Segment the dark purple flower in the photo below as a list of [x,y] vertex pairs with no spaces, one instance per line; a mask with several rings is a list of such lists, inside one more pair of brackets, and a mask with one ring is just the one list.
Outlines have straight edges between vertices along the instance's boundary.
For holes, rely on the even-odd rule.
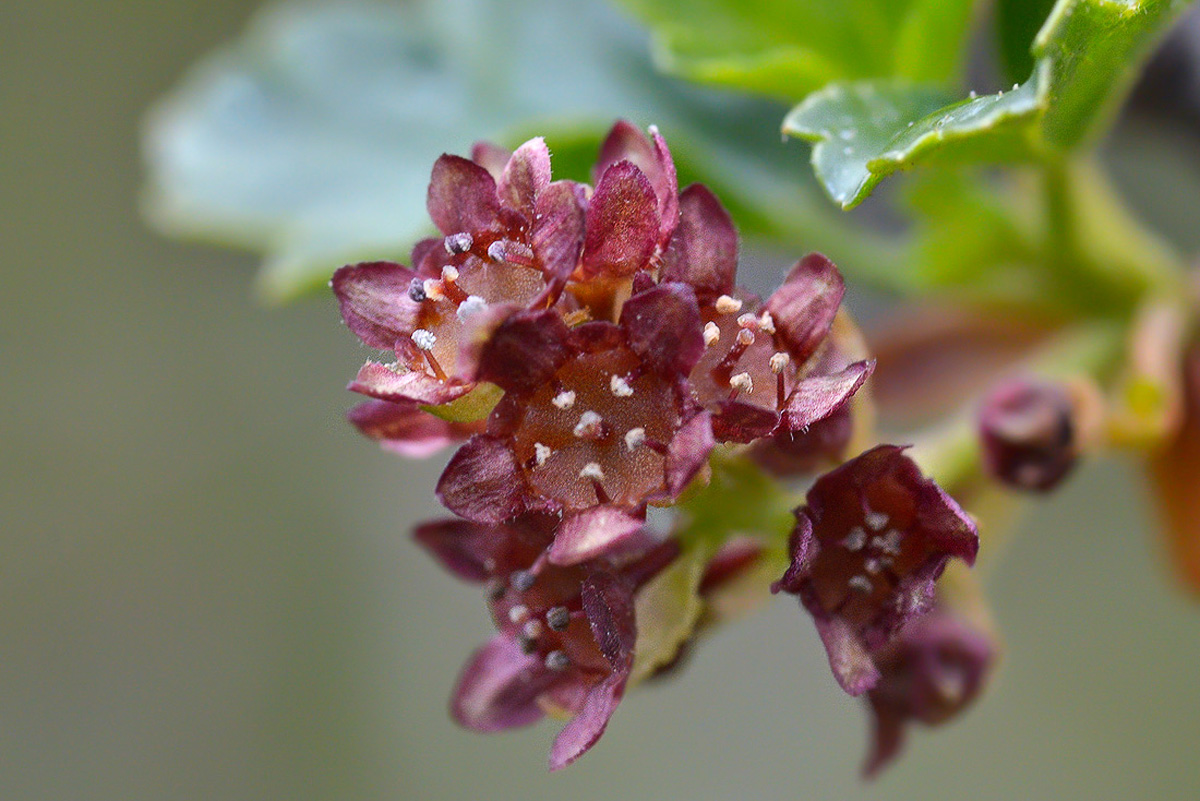
[[587,751],[601,736],[624,691],[632,667],[636,630],[633,601],[639,588],[674,558],[678,551],[673,541],[647,548],[621,562],[605,560],[567,567],[554,565],[546,558],[558,520],[550,515],[527,515],[500,526],[484,526],[457,519],[420,525],[415,535],[450,571],[467,580],[485,583],[492,617],[500,633],[478,650],[465,665],[452,699],[452,714],[462,726],[488,733],[539,721],[549,710],[573,716],[551,747],[550,769],[562,769]]
[[839,410],[862,385],[873,369],[873,362],[864,360],[838,366],[820,357],[838,310],[844,289],[841,276],[830,261],[817,253],[808,255],[796,265],[782,286],[763,304],[750,295],[720,295],[702,307],[705,351],[689,378],[698,401],[714,415],[714,430],[718,441],[748,442],[782,432],[802,432]]
[[462,423],[443,420],[421,410],[416,403],[369,400],[351,409],[347,417],[364,435],[379,442],[383,448],[411,458],[423,458],[454,442],[463,440],[482,430],[482,423]]
[[560,564],[573,564],[617,548],[640,532],[647,503],[673,501],[702,468],[713,445],[709,415],[695,406],[684,379],[702,350],[697,304],[691,290],[683,284],[662,284],[634,296],[623,307],[620,325],[596,321],[568,329],[553,313],[518,313],[497,328],[483,362],[492,366],[489,379],[507,390],[488,421],[488,432],[471,440],[450,462],[437,488],[443,503],[454,512],[478,522],[498,523],[523,511],[554,511],[565,515],[549,558]]
[[[497,304],[515,307],[545,308],[558,302],[572,272],[576,269],[584,239],[586,189],[571,182],[551,182],[549,153],[542,139],[533,139],[516,149],[496,178],[483,166],[462,157],[443,155],[434,165],[428,197],[429,215],[446,236],[421,242],[413,249],[411,269],[385,261],[347,266],[336,272],[332,284],[347,324],[370,346],[396,352],[395,364],[367,363],[350,388],[383,400],[441,404],[466,394],[478,380],[475,341],[486,333],[490,309]],[[496,158],[498,151],[483,149],[480,158]]]
[[916,464],[897,446],[880,445],[819,478],[807,494],[807,504],[796,510],[797,524],[792,536],[792,565],[772,589],[794,593],[813,616],[837,680],[846,692],[857,696],[878,684],[880,672],[871,653],[883,647],[904,624],[926,611],[932,602],[935,582],[952,556],[973,564],[979,543],[975,524],[936,483],[922,476]]
[[910,720],[934,727],[946,722],[965,710],[980,693],[996,655],[991,639],[960,616],[939,605],[927,615],[909,622],[889,644],[873,654],[881,679],[866,695],[873,715],[873,743],[863,772],[871,778],[897,756],[903,745],[905,729]]
[[1019,489],[1045,491],[1056,487],[1074,466],[1078,455],[1077,430],[1072,399],[1066,387],[1057,383],[1018,378],[1008,380],[995,387],[984,400],[979,417],[979,429],[985,466],[990,474],[1001,482]]

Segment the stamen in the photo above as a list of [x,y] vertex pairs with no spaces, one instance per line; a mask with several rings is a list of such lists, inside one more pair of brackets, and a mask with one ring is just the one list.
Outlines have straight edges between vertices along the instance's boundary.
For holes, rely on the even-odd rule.
[[442,282],[436,279],[429,278],[424,280],[422,287],[424,293],[427,298],[436,301],[445,298]]
[[568,410],[572,408],[575,402],[576,394],[574,391],[560,391],[552,400],[553,405],[562,410]]
[[882,536],[873,538],[872,545],[883,553],[895,556],[901,554],[901,542],[903,538],[903,534],[898,530],[892,529]]
[[467,232],[463,232],[445,237],[444,242],[444,246],[447,252],[452,255],[457,255],[469,251],[473,245],[473,238],[471,234]]
[[747,347],[755,343],[755,335],[753,331],[749,329],[744,328],[739,330],[736,336],[736,342],[741,345]]
[[865,514],[865,522],[868,528],[874,531],[880,531],[889,524],[889,518],[887,514],[879,512],[870,511]]
[[790,362],[790,355],[784,352],[776,352],[770,357],[769,364],[771,370],[776,374],[781,374]]
[[506,585],[500,578],[493,578],[488,580],[485,586],[485,590],[488,598],[492,601],[497,601],[506,593]]
[[521,603],[510,608],[508,612],[508,616],[511,623],[516,624],[521,622],[529,616],[529,608]]
[[531,572],[527,570],[516,570],[510,576],[510,582],[513,588],[522,593],[528,591],[534,584],[536,580],[536,576]]
[[855,526],[841,542],[842,546],[852,552],[856,552],[862,549],[865,545],[867,541],[867,534],[861,527]]
[[757,320],[752,313],[746,313],[739,316],[736,321],[738,326],[743,329],[749,329],[757,326]]
[[418,349],[425,351],[432,350],[438,338],[431,332],[425,329],[415,329],[410,336],[410,337]]
[[579,421],[572,431],[576,437],[593,440],[601,438],[604,434],[604,426],[603,421],[600,415],[594,411],[588,410],[581,415]]
[[589,462],[583,466],[579,474],[580,477],[597,481],[604,481],[605,475],[600,465],[596,462]]
[[718,325],[711,321],[705,324],[703,331],[703,338],[706,347],[710,347],[718,342],[720,338],[720,330]]
[[538,646],[535,639],[527,637],[523,633],[517,636],[518,644],[522,652],[527,655],[531,655],[537,652]]
[[610,389],[613,395],[617,397],[624,398],[633,395],[634,391],[625,377],[615,374],[611,376],[610,385]]
[[427,298],[424,288],[424,281],[419,278],[413,278],[410,283],[408,292],[410,299],[417,303],[423,303]]
[[536,466],[540,467],[544,465],[553,454],[553,449],[542,443],[538,442],[534,444],[535,452],[535,458]]
[[510,240],[498,240],[489,245],[487,252],[488,256],[492,261],[527,267],[533,267],[535,263],[534,253],[530,247],[523,243]]
[[456,311],[456,315],[460,322],[465,322],[467,318],[476,313],[483,310],[487,307],[487,303],[482,297],[475,295],[469,295],[458,307]]
[[532,618],[525,622],[522,630],[522,634],[531,640],[536,640],[544,631],[543,622],[535,618]]
[[441,275],[444,282],[452,283],[458,280],[459,276],[459,272],[457,268],[452,265],[447,265],[443,267]]
[[753,382],[749,372],[743,372],[732,376],[729,380],[730,387],[737,392],[744,392],[748,394],[753,394]]
[[860,592],[864,594],[869,594],[874,590],[872,582],[864,575],[858,574],[849,579],[847,583],[850,589]]
[[641,427],[630,428],[624,438],[626,446],[628,451],[634,451],[646,441],[646,436],[645,429]]
[[558,672],[566,669],[570,664],[570,659],[562,650],[556,650],[548,653],[545,658],[545,666],[550,670]]
[[550,609],[546,614],[546,621],[550,628],[555,631],[562,631],[568,628],[570,623],[570,611],[564,606],[557,606]]
[[435,357],[431,350],[421,350],[425,360],[434,373],[435,377],[442,381],[446,381],[448,377],[438,361]]
[[735,314],[742,309],[743,302],[728,295],[721,295],[715,302],[715,307],[718,312],[722,314]]
[[880,560],[872,557],[865,560],[864,562],[864,566],[867,572],[871,574],[878,574],[881,570],[883,566]]
[[765,333],[773,335],[776,331],[775,321],[769,311],[764,311],[760,317],[758,322],[759,326]]

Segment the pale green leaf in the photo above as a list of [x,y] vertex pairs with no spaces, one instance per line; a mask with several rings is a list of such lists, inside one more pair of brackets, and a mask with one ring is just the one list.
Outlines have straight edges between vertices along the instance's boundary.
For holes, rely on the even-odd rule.
[[814,142],[812,165],[831,197],[846,209],[859,204],[881,179],[897,171],[925,163],[1008,163],[1038,159],[1056,160],[1103,128],[1153,42],[1186,3],[1178,0],[1060,0],[1033,42],[1034,70],[1029,79],[1010,91],[958,100],[935,86],[896,81],[876,81],[833,84],[807,98],[785,117],[784,132]]
[[650,62],[643,33],[604,4],[586,0],[454,0],[396,3],[348,2],[317,4],[294,1],[267,7],[241,39],[201,63],[150,115],[144,140],[149,172],[144,208],[155,225],[169,234],[248,248],[266,254],[258,286],[266,299],[280,301],[325,284],[335,267],[355,260],[389,258],[404,261],[412,242],[430,232],[424,203],[430,168],[441,152],[465,153],[480,138],[514,145],[531,135],[544,135],[556,153],[556,176],[584,179],[602,134],[617,116],[661,126],[678,159],[682,179],[707,181],[732,210],[744,233],[759,233],[845,254],[842,266],[853,270],[855,258],[874,266],[886,252],[858,239],[845,222],[831,218],[808,172],[791,157],[772,132],[780,111],[774,104],[685,87],[657,74]]
[[834,4],[825,0],[766,0],[757,3],[734,0],[619,0],[653,29],[657,64],[665,70],[696,81],[756,92],[787,100],[796,100],[832,81],[868,78],[901,77],[912,80],[951,81],[958,73],[975,0],[843,0]]

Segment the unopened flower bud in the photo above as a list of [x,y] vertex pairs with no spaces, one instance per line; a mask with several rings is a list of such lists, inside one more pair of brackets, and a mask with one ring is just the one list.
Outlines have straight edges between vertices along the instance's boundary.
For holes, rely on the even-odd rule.
[[1077,456],[1077,424],[1071,397],[1062,384],[1019,379],[1006,382],[994,389],[985,400],[980,415],[980,433],[985,464],[991,475],[1001,482],[1020,489],[1046,491],[1056,486],[1073,467]]

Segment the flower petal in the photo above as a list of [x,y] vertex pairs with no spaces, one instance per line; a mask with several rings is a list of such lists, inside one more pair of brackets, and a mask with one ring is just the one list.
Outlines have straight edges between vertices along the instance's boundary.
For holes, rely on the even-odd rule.
[[830,260],[818,253],[810,253],[797,263],[781,287],[772,294],[765,305],[773,317],[779,335],[788,346],[796,363],[805,362],[828,335],[844,293],[844,282],[838,270]]
[[874,370],[875,361],[859,361],[836,373],[806,377],[797,383],[781,415],[783,429],[793,431],[803,431],[813,424],[826,418],[841,408],[858,390]]
[[652,370],[664,375],[687,375],[703,355],[704,344],[699,307],[694,293],[688,285],[681,283],[664,283],[633,296],[622,307],[619,324],[626,330],[630,346]]
[[471,391],[475,384],[456,381],[442,381],[424,372],[375,362],[366,362],[348,386],[349,390],[382,400],[396,402],[412,401],[420,404],[439,405],[461,397]]
[[422,458],[430,455],[458,439],[464,439],[479,430],[478,425],[452,423],[434,416],[424,411],[414,402],[401,403],[373,400],[358,405],[348,412],[348,420],[368,437],[380,441],[382,447],[410,458]]
[[450,572],[466,581],[481,583],[489,578],[488,560],[494,556],[496,534],[490,529],[468,521],[455,519],[447,519],[422,523],[415,528],[413,534],[415,540],[427,550]]
[[343,267],[337,270],[332,279],[331,286],[338,300],[342,316],[348,327],[368,345],[380,349],[392,349],[397,340],[406,338],[415,329],[419,305],[409,297],[409,288],[416,273],[401,265],[390,262],[368,262]]
[[667,493],[672,500],[678,497],[704,466],[715,444],[711,414],[707,412],[699,412],[678,429],[668,446],[664,467]]
[[577,267],[584,241],[586,222],[585,207],[580,197],[579,185],[568,181],[559,181],[551,184],[538,196],[536,208],[535,220],[531,235],[531,245],[540,260],[548,280],[564,281]]
[[496,192],[501,202],[523,214],[531,221],[533,221],[535,205],[539,195],[550,185],[551,171],[550,153],[543,138],[537,137],[526,142],[517,149],[507,163],[497,184]]
[[666,243],[672,235],[678,223],[680,212],[680,196],[676,169],[672,157],[664,139],[654,125],[650,128],[657,169],[643,169],[652,184],[659,201],[659,216],[660,220],[659,243]]
[[716,439],[722,442],[748,443],[772,433],[779,424],[779,414],[768,409],[737,400],[729,400],[720,402],[720,411],[713,419],[713,428]]
[[526,490],[519,467],[511,450],[502,439],[486,435],[475,435],[450,460],[437,485],[436,494],[447,508],[466,519],[481,523],[499,523],[518,515],[525,507],[523,498]]
[[679,221],[663,257],[662,281],[682,281],[692,286],[699,298],[706,303],[712,303],[719,295],[732,295],[735,289],[735,278],[738,254],[738,235],[730,217],[717,198],[704,185],[694,184],[684,190],[679,199],[680,214]]
[[860,695],[878,685],[880,674],[863,640],[848,622],[838,617],[813,616],[819,635],[826,650],[832,671],[839,684],[846,693],[852,696]]
[[448,235],[464,232],[473,233],[494,229],[500,209],[496,193],[496,183],[488,170],[472,161],[454,155],[444,154],[435,162],[427,195],[427,209],[432,220],[442,232]]
[[472,730],[486,733],[532,724],[545,716],[537,702],[537,697],[549,687],[556,677],[546,669],[537,656],[524,654],[515,640],[502,634],[495,637],[475,652],[463,669],[451,700],[451,714],[460,725]]
[[478,344],[472,348],[476,354],[470,362],[476,364],[476,380],[491,382],[509,391],[530,390],[550,380],[569,354],[568,343],[570,332],[556,312],[548,309],[537,311],[521,311],[510,313],[489,331],[472,332],[470,340]]
[[549,759],[549,770],[554,771],[567,767],[592,748],[602,735],[623,694],[626,677],[613,674],[599,682],[590,689],[581,710],[558,734],[552,746]]
[[640,169],[643,173],[648,175],[658,162],[655,148],[641,130],[628,121],[621,119],[614,124],[601,146],[597,161],[593,168],[592,181],[598,184],[606,171],[612,166],[622,161],[628,161]]
[[614,574],[604,570],[591,570],[584,579],[581,588],[582,607],[601,652],[615,673],[628,674],[633,662],[633,651],[636,641],[635,609],[632,588],[623,580]]
[[644,520],[614,506],[601,505],[564,518],[548,554],[549,559],[552,563],[564,566],[573,565],[620,549],[641,532],[646,524]]
[[630,162],[622,161],[608,168],[598,184],[587,211],[587,229],[581,264],[588,275],[606,274],[616,276],[630,275],[645,265],[655,246],[659,227],[658,202],[650,182],[642,172]]
[[483,167],[487,170],[494,180],[499,181],[508,162],[512,155],[510,150],[490,142],[484,141],[478,141],[472,146],[471,155],[471,160]]

